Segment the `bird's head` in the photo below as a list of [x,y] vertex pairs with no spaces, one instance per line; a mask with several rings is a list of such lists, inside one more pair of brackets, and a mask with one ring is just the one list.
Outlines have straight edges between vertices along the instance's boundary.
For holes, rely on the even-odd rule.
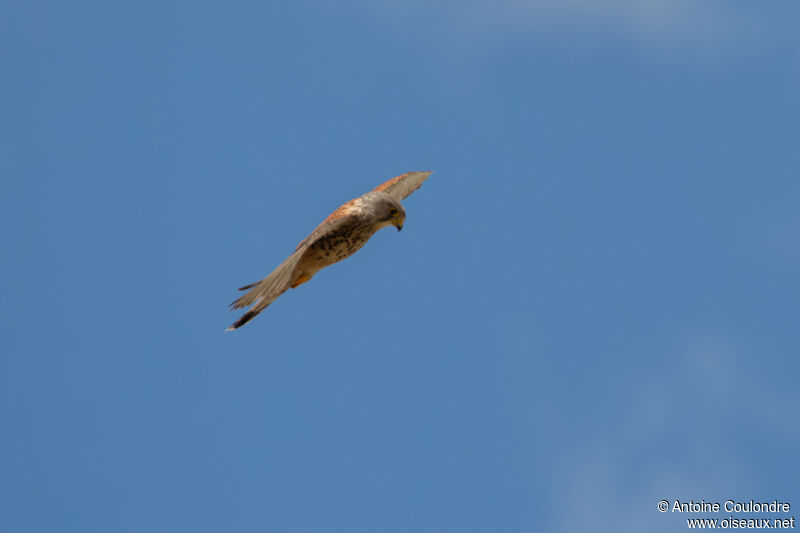
[[370,194],[369,201],[373,217],[379,229],[391,225],[397,228],[398,231],[402,230],[406,216],[404,208],[400,202],[384,192],[374,192]]

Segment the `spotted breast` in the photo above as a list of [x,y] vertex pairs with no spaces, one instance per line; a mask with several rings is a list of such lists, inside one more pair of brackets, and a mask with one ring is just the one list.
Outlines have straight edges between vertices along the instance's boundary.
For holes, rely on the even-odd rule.
[[321,269],[343,260],[358,251],[370,238],[376,231],[374,225],[366,224],[358,219],[338,227],[336,231],[322,237],[312,244],[306,252],[298,265],[300,269],[312,275]]

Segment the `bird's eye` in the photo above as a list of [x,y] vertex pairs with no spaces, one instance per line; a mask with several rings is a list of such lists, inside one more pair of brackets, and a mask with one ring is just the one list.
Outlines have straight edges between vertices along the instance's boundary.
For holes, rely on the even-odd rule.
[[398,209],[394,207],[390,207],[389,212],[390,216],[396,216],[398,213]]

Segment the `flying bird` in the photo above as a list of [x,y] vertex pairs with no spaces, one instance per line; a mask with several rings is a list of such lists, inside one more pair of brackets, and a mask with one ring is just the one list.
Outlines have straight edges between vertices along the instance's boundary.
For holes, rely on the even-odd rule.
[[303,240],[297,245],[296,250],[271,273],[260,281],[240,288],[239,290],[248,292],[230,304],[231,310],[253,306],[225,331],[232,331],[249,322],[289,288],[295,288],[308,281],[321,269],[343,260],[359,250],[377,230],[391,225],[396,227],[398,231],[402,230],[406,214],[401,202],[417,189],[430,175],[431,171],[405,173],[389,180],[363,195],[347,202],[334,211]]

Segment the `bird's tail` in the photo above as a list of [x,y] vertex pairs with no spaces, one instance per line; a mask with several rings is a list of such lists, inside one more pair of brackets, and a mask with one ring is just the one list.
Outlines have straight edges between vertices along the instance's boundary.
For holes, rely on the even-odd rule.
[[247,323],[261,312],[291,286],[292,279],[297,263],[301,257],[300,253],[296,252],[291,255],[268,276],[257,282],[240,288],[239,291],[249,291],[230,304],[231,310],[253,306],[225,331],[232,331]]
[[249,310],[245,313],[235,322],[225,330],[226,332],[235,330],[242,326],[248,322],[253,318],[259,314],[267,305],[262,306],[257,306]]

